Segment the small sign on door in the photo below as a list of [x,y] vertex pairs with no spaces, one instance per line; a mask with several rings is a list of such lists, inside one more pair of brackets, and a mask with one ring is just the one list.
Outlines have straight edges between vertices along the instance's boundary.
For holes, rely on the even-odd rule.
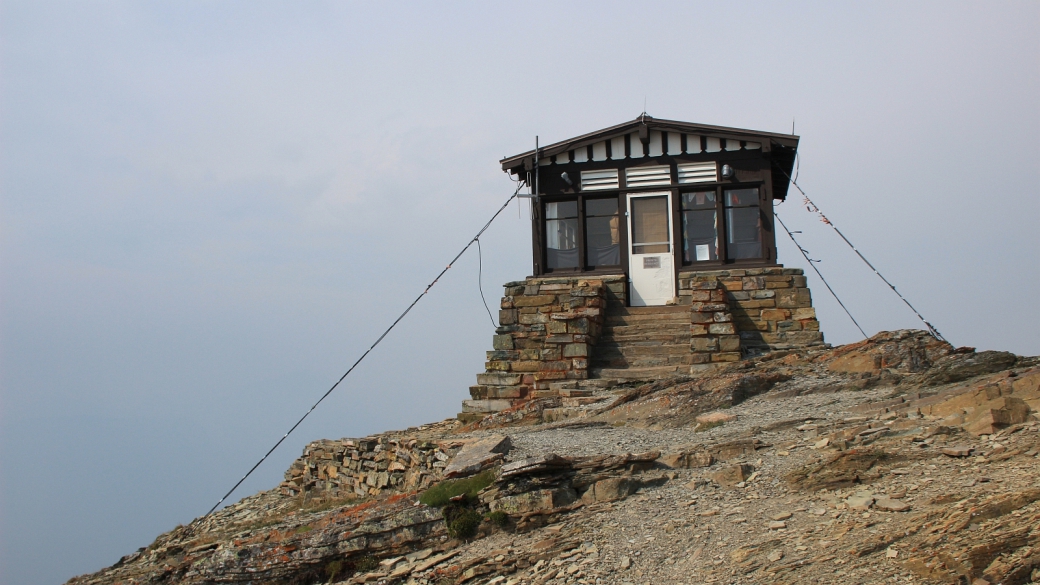
[[660,256],[648,256],[643,258],[643,269],[660,269]]

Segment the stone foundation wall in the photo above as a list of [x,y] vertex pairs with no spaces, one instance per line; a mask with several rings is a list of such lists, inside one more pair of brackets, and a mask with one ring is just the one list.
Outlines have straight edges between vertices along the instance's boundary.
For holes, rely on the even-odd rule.
[[717,280],[693,283],[698,287],[689,298],[697,300],[691,302],[691,347],[693,368],[699,365],[723,362],[732,362],[741,360],[741,339],[736,329],[727,296],[727,292]]
[[584,277],[532,278],[506,284],[492,351],[487,352],[486,372],[477,375],[477,385],[470,387],[471,399],[463,402],[463,412],[475,415],[500,411],[510,407],[514,401],[551,395],[550,383],[559,381],[587,379],[590,350],[599,335],[608,303],[625,304],[626,285],[624,275],[590,278]]
[[823,339],[803,270],[795,268],[771,267],[697,272],[680,272],[679,277],[679,296],[681,304],[717,303],[712,294],[720,288],[725,291],[725,301],[729,306],[735,330],[740,338],[741,346],[745,352],[756,353],[765,351],[823,345]]
[[[486,371],[477,375],[477,384],[470,387],[471,400],[464,400],[459,420],[470,421],[511,408],[530,399],[580,395],[588,370],[608,309],[626,307],[627,278],[623,275],[589,277],[532,278],[506,284],[500,312],[500,323],[493,340],[494,350],[487,352]],[[739,361],[742,357],[771,351],[823,345],[823,338],[802,269],[771,267],[679,273],[678,304],[690,307],[691,373],[723,363]]]
[[462,443],[433,442],[417,438],[380,435],[358,439],[320,440],[307,445],[303,453],[286,472],[280,489],[288,495],[297,495],[306,492],[312,496],[335,497],[363,497],[387,492],[416,490],[427,487],[440,479],[448,461],[461,449]]

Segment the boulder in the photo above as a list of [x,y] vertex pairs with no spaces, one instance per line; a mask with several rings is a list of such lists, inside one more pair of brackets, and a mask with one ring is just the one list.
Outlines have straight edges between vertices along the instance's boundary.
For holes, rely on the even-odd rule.
[[490,502],[489,506],[492,511],[503,511],[510,514],[520,514],[554,509],[574,503],[577,499],[577,493],[571,488],[559,488],[557,489],[541,489],[505,497]]
[[1003,371],[1012,368],[1017,361],[1017,357],[1014,353],[999,351],[985,351],[976,353],[954,353],[938,359],[932,367],[922,376],[921,381],[925,386],[932,386],[953,383],[976,376]]
[[750,476],[753,471],[753,466],[746,464],[727,465],[710,476],[718,484],[724,486],[734,486],[744,481]]
[[475,474],[493,465],[502,459],[512,448],[509,436],[491,435],[467,443],[452,459],[444,470],[444,478],[451,478],[463,477]]
[[964,426],[965,430],[975,435],[990,435],[1007,426],[1024,422],[1028,419],[1031,409],[1025,401],[1012,396],[1006,396],[982,404],[972,412]]
[[620,500],[634,493],[639,489],[640,485],[639,481],[629,477],[616,477],[598,481],[590,486],[581,499],[587,503],[615,501]]
[[675,453],[667,454],[661,457],[658,461],[665,466],[674,469],[683,469],[705,467],[712,465],[714,458],[711,453],[704,451],[698,451],[688,452],[683,451]]

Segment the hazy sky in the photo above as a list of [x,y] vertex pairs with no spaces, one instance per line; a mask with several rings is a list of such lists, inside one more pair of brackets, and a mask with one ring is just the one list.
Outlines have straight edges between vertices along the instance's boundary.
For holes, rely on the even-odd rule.
[[[4,584],[55,583],[110,564],[172,527],[205,512],[361,353],[513,191],[497,160],[531,148],[632,119],[645,107],[655,117],[780,132],[802,136],[800,185],[953,344],[1039,354],[1040,219],[1040,4],[1035,2],[959,3],[413,3],[103,2],[54,4],[4,1],[0,14],[0,578]],[[401,428],[455,415],[491,344],[492,329],[477,292],[477,255],[469,253],[374,353],[238,492],[236,498],[275,486],[306,442]],[[778,208],[867,332],[920,326],[914,316],[793,196]],[[503,283],[531,273],[527,203],[509,208],[483,239],[484,288],[494,310]],[[809,278],[827,342],[857,341],[858,333],[813,275]],[[786,237],[779,240],[781,262],[802,268],[805,264]]]

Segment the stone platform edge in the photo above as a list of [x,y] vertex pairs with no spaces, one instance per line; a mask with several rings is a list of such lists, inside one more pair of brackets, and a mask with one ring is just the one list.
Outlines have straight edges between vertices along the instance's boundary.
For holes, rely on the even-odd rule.
[[[488,351],[485,372],[477,375],[477,384],[469,388],[471,399],[463,401],[459,421],[471,422],[534,399],[559,396],[560,388],[570,388],[589,378],[589,362],[603,328],[608,307],[627,306],[627,279],[623,274],[576,277],[530,277],[505,284],[492,351]],[[804,273],[800,268],[770,267],[704,271],[680,271],[675,304],[690,307],[692,374],[717,365],[772,351],[824,345]]]

